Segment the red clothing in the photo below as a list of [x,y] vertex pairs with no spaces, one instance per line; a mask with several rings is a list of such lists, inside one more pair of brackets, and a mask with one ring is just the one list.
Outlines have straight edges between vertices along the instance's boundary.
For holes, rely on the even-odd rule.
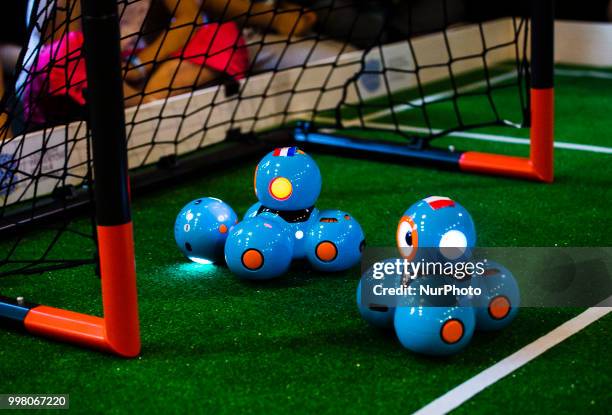
[[240,31],[236,24],[232,22],[225,23],[206,23],[198,29],[191,37],[181,52],[176,52],[170,56],[176,57],[181,56],[188,61],[199,66],[204,66],[226,74],[235,79],[242,79],[246,74],[249,64],[249,59],[244,40]]

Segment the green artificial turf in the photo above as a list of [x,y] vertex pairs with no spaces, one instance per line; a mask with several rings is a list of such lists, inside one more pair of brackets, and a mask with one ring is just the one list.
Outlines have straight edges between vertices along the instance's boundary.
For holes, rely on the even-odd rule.
[[501,402],[505,412],[520,413],[528,413],[534,409],[534,401],[543,412],[554,413],[581,413],[600,414],[609,413],[611,400],[610,389],[604,386],[612,382],[612,375],[610,369],[612,361],[605,339],[609,334],[612,323],[612,315],[608,315],[544,354],[542,357],[521,368],[505,379],[495,384],[459,408],[456,412],[467,414],[476,412],[487,413],[499,412]]
[[[216,196],[230,203],[241,215],[255,200],[252,188],[253,160],[134,199],[133,206],[143,343],[142,357],[126,360],[7,331],[0,331],[0,393],[70,393],[72,410],[100,413],[204,411],[208,413],[386,413],[410,413],[581,312],[577,309],[522,309],[516,321],[503,332],[476,335],[467,350],[450,358],[436,359],[414,355],[400,346],[393,335],[372,329],[359,317],[354,300],[359,270],[327,275],[299,267],[275,281],[255,283],[238,280],[224,267],[188,264],[173,243],[174,216],[186,202],[200,196]],[[479,246],[611,246],[609,204],[612,199],[612,166],[609,155],[558,149],[556,153],[556,182],[552,185],[313,154],[323,174],[323,190],[317,206],[347,210],[362,224],[370,246],[393,246],[396,223],[404,210],[418,199],[433,194],[450,196],[464,204],[476,221]],[[606,412],[611,403],[609,388],[612,360],[607,345],[612,319],[608,316],[545,354],[459,408],[458,412],[481,413],[514,409],[521,412]],[[566,141],[612,146],[609,137],[612,122],[606,111],[612,107],[611,80],[559,77],[557,92],[557,137]],[[49,273],[0,279],[0,292],[10,296],[22,295],[34,301],[88,313],[101,313],[99,283],[90,266]],[[528,150],[525,146],[444,137],[437,145],[521,154]],[[88,239],[67,233],[58,255],[84,251]],[[19,247],[33,252],[47,246],[50,233],[29,234]],[[525,130],[489,128],[482,131],[524,137]],[[88,225],[84,218],[72,226],[85,232]]]

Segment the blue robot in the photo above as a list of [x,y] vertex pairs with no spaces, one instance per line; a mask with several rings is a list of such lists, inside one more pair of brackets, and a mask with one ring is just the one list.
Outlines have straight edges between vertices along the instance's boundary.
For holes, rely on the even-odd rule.
[[205,264],[222,261],[224,252],[224,247],[228,234],[233,226],[238,222],[237,216],[230,206],[218,199],[209,197],[193,200],[183,207],[176,219],[174,229],[175,240],[178,247],[185,256],[196,263]]
[[520,305],[520,292],[518,284],[512,273],[507,268],[500,264],[489,260],[486,265],[484,274],[480,276],[472,276],[470,283],[472,287],[481,289],[481,294],[472,296],[471,303],[473,305],[476,318],[476,330],[489,331],[500,330],[508,326],[515,318],[518,313]]
[[396,240],[400,252],[404,258],[415,261],[423,259],[434,261],[459,261],[468,258],[476,242],[476,233],[474,223],[469,213],[458,203],[447,197],[431,196],[414,204],[405,211],[397,227]]
[[362,253],[365,247],[365,239],[363,231],[358,222],[348,213],[338,210],[326,210],[320,212],[318,219],[314,225],[310,227],[306,241],[306,255],[308,260],[315,269],[322,271],[334,272],[343,270],[353,267],[360,261]]
[[288,270],[292,260],[293,248],[293,241],[290,229],[278,216],[270,213],[263,213],[247,220],[243,221],[233,228],[225,244],[225,259],[230,270],[239,277],[246,279],[255,279],[260,280],[273,278],[283,274]]
[[[264,239],[251,238],[240,243],[232,236],[242,230],[254,232],[252,221],[264,215],[271,221],[273,217],[279,225],[285,228],[283,235],[288,235],[290,240],[289,249],[284,244],[284,236],[277,241],[278,237],[272,236],[275,242],[271,245],[282,252],[289,251],[289,263],[294,259],[308,259],[316,269],[328,271],[338,271],[352,267],[359,261],[364,244],[363,232],[357,222],[347,213],[339,211],[329,211],[319,212],[314,206],[321,190],[321,175],[318,167],[312,158],[296,147],[277,148],[265,156],[260,162],[255,170],[254,181],[255,192],[258,200],[247,212],[242,223],[237,226],[227,242],[225,251],[227,264],[233,272],[244,278],[271,278],[282,275],[287,269],[288,265],[279,266],[275,269],[246,269],[240,259],[246,249],[260,249],[253,245],[263,243]],[[270,248],[269,255],[274,256],[281,255]]]
[[373,326],[384,329],[392,329],[394,320],[397,298],[382,294],[381,288],[399,288],[407,282],[403,277],[402,272],[395,272],[391,274],[385,273],[381,279],[375,272],[375,266],[383,267],[387,264],[397,265],[398,258],[390,258],[373,265],[362,276],[358,285],[356,294],[357,306],[360,313],[363,319]]
[[463,349],[469,344],[475,329],[475,318],[474,311],[469,307],[464,307],[459,304],[459,300],[454,295],[432,295],[425,291],[425,288],[434,289],[443,287],[443,279],[436,277],[422,277],[412,281],[409,286],[414,288],[416,294],[405,297],[406,301],[396,309],[394,319],[395,332],[401,344],[406,348],[420,354],[440,356],[455,354]]

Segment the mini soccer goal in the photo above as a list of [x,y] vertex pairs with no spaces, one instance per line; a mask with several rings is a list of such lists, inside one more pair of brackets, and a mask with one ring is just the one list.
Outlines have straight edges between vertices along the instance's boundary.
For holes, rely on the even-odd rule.
[[[0,145],[2,160],[0,168],[0,193],[2,202],[0,228],[4,236],[1,241],[0,278],[15,274],[51,274],[59,270],[80,265],[97,264],[101,278],[103,317],[95,316],[34,303],[21,296],[14,298],[0,297],[0,324],[39,335],[129,357],[137,356],[140,351],[140,341],[133,238],[130,211],[127,153],[123,103],[122,99],[118,28],[114,1],[83,1],[83,32],[88,53],[87,58],[89,126],[56,125],[30,134],[18,134],[10,138],[9,125],[3,126],[5,139]],[[32,123],[36,116],[22,109],[38,101],[39,97],[30,96],[30,101],[13,101],[15,107],[9,113],[9,121]],[[72,223],[70,214],[87,200],[86,209],[93,222],[90,226]],[[82,251],[71,253],[62,249],[63,242],[72,237],[81,240]],[[34,2],[45,13],[58,13],[57,5],[52,11],[50,3]],[[80,133],[85,148],[80,150],[72,134],[77,134],[72,128],[83,129]],[[25,88],[30,88],[37,74],[28,73]],[[71,65],[69,56],[62,63],[66,69]],[[25,240],[29,236],[40,242],[31,244]],[[26,234],[26,229],[35,226],[37,232]],[[24,96],[23,90],[16,92],[18,100]],[[51,87],[47,78],[42,90]],[[44,28],[54,37],[54,30]],[[73,111],[75,107],[66,107],[66,111]],[[42,42],[36,48],[39,54]],[[85,197],[76,197],[80,191]],[[61,105],[57,101],[49,105]]]
[[[344,155],[354,154],[408,164],[424,163],[463,171],[503,175],[548,182],[553,180],[553,1],[533,0],[531,10],[518,10],[514,16],[482,21],[449,0],[430,1],[425,10],[410,2],[331,0],[261,2],[238,0],[30,0],[28,30],[14,82],[2,100],[5,117],[0,132],[0,292],[11,294],[0,298],[0,324],[128,357],[138,355],[140,348],[134,253],[129,194],[163,183],[172,184],[193,172],[208,172],[241,158],[259,155],[275,146],[297,145]],[[54,285],[66,271],[101,277],[102,309],[91,306],[87,314],[34,304],[34,298],[45,298],[36,276],[48,276]],[[474,140],[458,142],[452,140],[504,134],[512,130],[531,138],[528,154],[501,154],[469,149]],[[28,278],[28,289],[10,282],[17,278]]]
[[[553,2],[534,1],[531,8],[531,19],[515,18],[452,27],[387,44],[377,44],[360,55],[359,71],[347,77],[342,89],[342,97],[332,110],[316,112],[310,120],[298,124],[294,135],[297,142],[316,145],[320,149],[330,148],[334,151],[395,160],[406,164],[423,163],[464,171],[507,176],[546,182],[553,181],[554,102],[553,87]],[[456,145],[436,146],[436,139],[449,136],[482,139],[488,136],[478,131],[494,130],[497,135],[503,126],[529,128],[530,152],[522,157],[471,150],[464,144],[464,150],[457,150]],[[451,2],[441,2],[442,14],[447,17]]]

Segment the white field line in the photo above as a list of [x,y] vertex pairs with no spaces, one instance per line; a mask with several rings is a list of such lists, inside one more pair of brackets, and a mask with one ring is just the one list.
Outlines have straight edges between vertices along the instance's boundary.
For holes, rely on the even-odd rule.
[[[452,90],[448,90],[412,100],[405,104],[400,104],[390,108],[374,112],[363,117],[363,121],[368,121],[386,116],[392,113],[398,113],[412,110],[419,106],[425,104],[452,97],[456,93]],[[458,93],[463,93],[472,91],[487,85],[486,80],[483,80],[467,84],[457,89]],[[512,78],[516,76],[516,71],[512,71],[507,73],[490,78],[490,84],[495,85]],[[360,118],[346,121],[346,126],[352,126],[351,123],[360,123]]]
[[[434,94],[412,100],[407,104],[399,104],[390,109],[381,110],[367,115],[363,117],[363,121],[368,121],[389,115],[393,112],[396,113],[413,110],[416,107],[425,104],[452,97],[454,94],[454,90],[447,90]],[[612,73],[603,71],[593,70],[584,70],[562,69],[555,69],[555,75],[571,77],[587,77],[605,79],[612,79]],[[480,81],[474,82],[458,88],[457,91],[460,93],[470,92],[487,85],[486,79]],[[517,73],[515,70],[490,78],[490,84],[495,85],[515,77]],[[359,119],[347,120],[347,126],[353,126],[352,123],[359,123]]]
[[[425,98],[420,98],[410,101],[409,104],[401,104],[396,106],[391,109],[387,109],[375,112],[363,117],[364,122],[373,119],[388,115],[392,112],[400,112],[412,110],[417,106],[454,96],[454,90],[447,90],[442,92],[426,96]],[[563,69],[555,69],[555,75],[571,77],[587,77],[603,79],[612,79],[612,72],[608,72],[595,70],[585,70]],[[486,80],[481,80],[458,88],[458,93],[470,92],[486,85]],[[495,85],[512,78],[517,75],[515,70],[507,73],[490,78],[490,84]],[[357,121],[358,120],[349,120],[348,123]]]
[[[524,145],[530,145],[530,139],[490,134],[459,131],[449,133],[450,136],[483,141],[499,142],[506,143]],[[554,141],[554,147],[556,148],[597,153],[612,154],[612,147],[597,146],[558,141]],[[443,131],[439,129],[428,129],[423,127],[419,127],[400,125],[399,128],[401,131],[426,134],[437,134]],[[375,123],[369,122],[367,126],[374,128],[393,130],[395,126],[391,124],[381,123]],[[326,123],[335,123],[335,119],[324,117],[317,117],[315,121]],[[333,129],[327,129],[327,131],[333,131]],[[324,132],[326,129],[322,129]]]
[[612,72],[608,72],[595,70],[589,70],[567,69],[559,68],[555,69],[555,75],[571,77],[587,77],[603,79],[612,79]]
[[[590,308],[509,356],[470,379],[454,388],[414,413],[416,415],[445,414],[458,407],[486,388],[513,372],[550,349],[606,315],[612,311],[612,307],[601,307],[597,306]],[[604,301],[609,302],[610,298]]]
[[[449,90],[413,100],[406,104],[397,105],[390,109],[380,110],[362,117],[348,120],[344,123],[346,127],[357,127],[365,123],[375,128],[395,128],[391,124],[373,123],[369,121],[395,113],[413,110],[416,106],[452,97],[454,91]],[[448,135],[452,136],[485,141],[501,142],[515,144],[530,145],[529,139],[506,136],[466,132],[454,132]],[[587,77],[603,79],[612,79],[612,72],[594,70],[562,69],[555,69],[555,75],[574,77]],[[554,145],[557,148],[607,154],[612,154],[612,148],[600,146],[577,144],[573,143],[556,141]],[[438,129],[429,130],[424,128],[409,126],[400,126],[399,129],[403,131],[427,134],[431,133],[435,134],[442,131]],[[490,83],[494,85],[516,76],[516,70],[494,77],[490,78]],[[463,93],[477,89],[486,85],[484,80],[462,86],[457,90]],[[335,123],[335,119],[324,117],[316,117],[317,122]]]

